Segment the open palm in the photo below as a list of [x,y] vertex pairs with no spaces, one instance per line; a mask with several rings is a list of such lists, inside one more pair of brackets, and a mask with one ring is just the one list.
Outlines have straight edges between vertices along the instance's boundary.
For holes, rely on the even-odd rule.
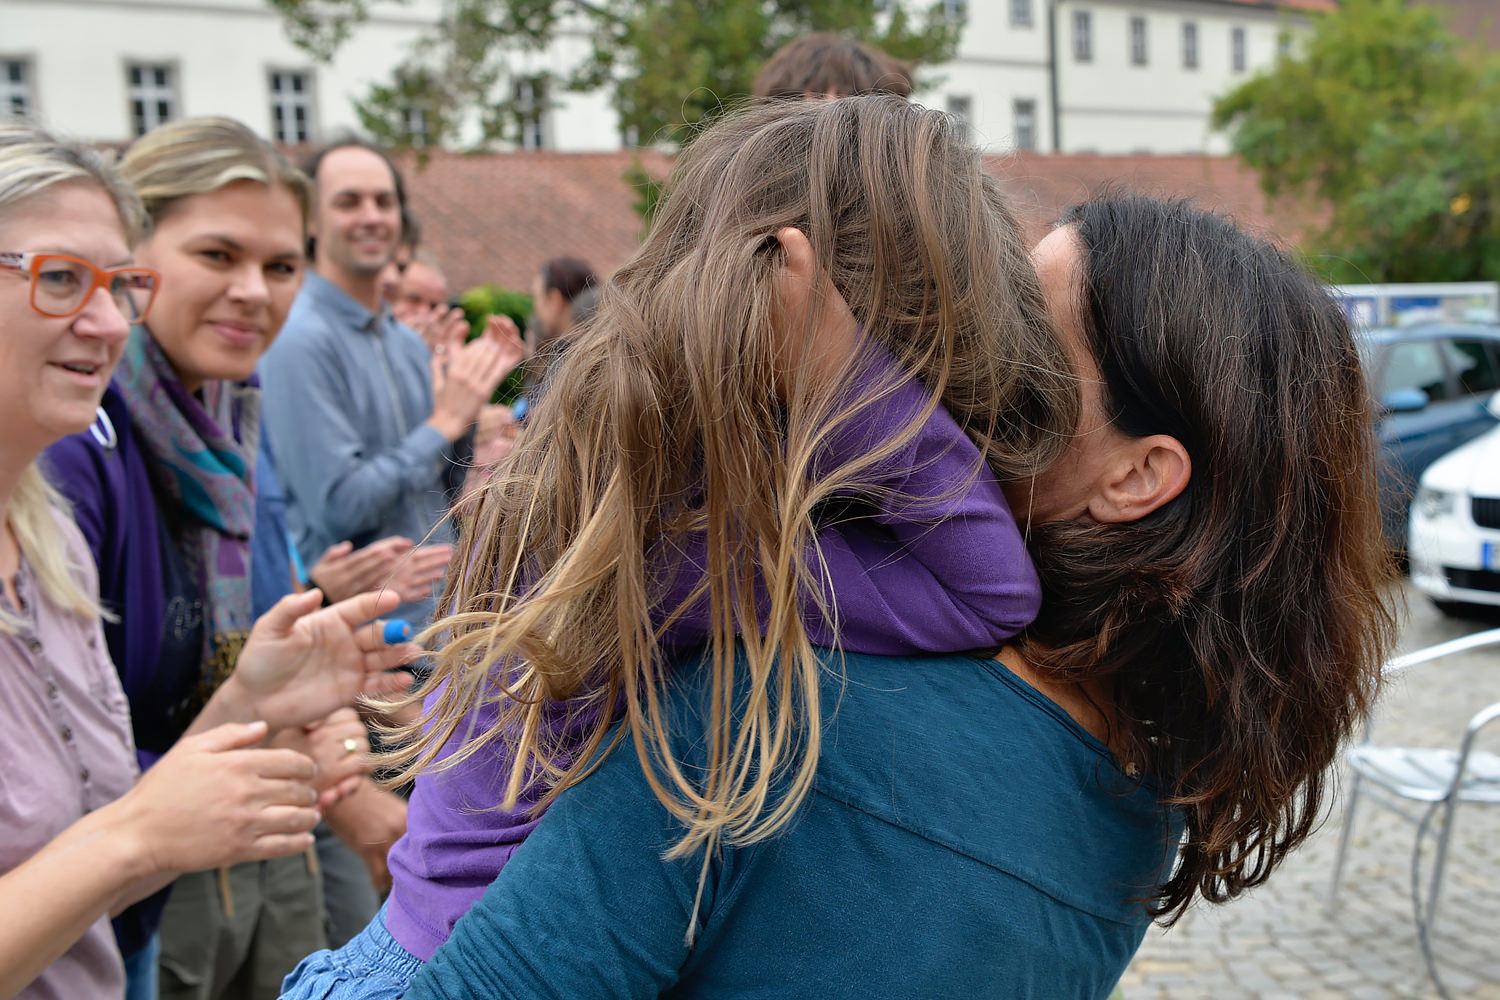
[[419,657],[421,650],[409,643],[386,646],[379,623],[372,621],[380,613],[394,609],[399,600],[395,592],[365,593],[320,610],[321,594],[314,590],[284,598],[256,622],[236,667],[234,678],[256,707],[256,715],[275,729],[310,724],[351,703],[360,695],[385,696],[405,688],[410,676],[388,672]]

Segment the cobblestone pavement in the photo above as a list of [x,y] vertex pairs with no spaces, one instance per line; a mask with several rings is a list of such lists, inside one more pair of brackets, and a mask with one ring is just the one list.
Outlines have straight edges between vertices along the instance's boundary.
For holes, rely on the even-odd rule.
[[[1153,928],[1121,983],[1126,1000],[1292,1000],[1404,1000],[1439,996],[1425,970],[1417,942],[1410,892],[1411,862],[1416,827],[1390,812],[1363,802],[1356,816],[1337,912],[1328,909],[1328,890],[1345,804],[1339,796],[1325,825],[1261,887],[1225,907],[1197,904],[1174,929]],[[1500,1000],[1500,807],[1460,807],[1432,943],[1440,974],[1451,997]],[[1479,708],[1500,699],[1500,649],[1491,648],[1434,662],[1389,685],[1376,714],[1376,740],[1416,745],[1455,746],[1467,720]],[[1406,651],[1500,624],[1500,616],[1488,623],[1443,618],[1417,590],[1407,587],[1408,615],[1401,642]],[[1423,854],[1424,872],[1430,872],[1430,849]],[[1486,744],[1500,750],[1499,735]]]

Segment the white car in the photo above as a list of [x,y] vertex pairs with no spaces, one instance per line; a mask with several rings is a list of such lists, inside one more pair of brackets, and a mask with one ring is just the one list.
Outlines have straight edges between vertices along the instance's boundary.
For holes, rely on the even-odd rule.
[[[1461,613],[1466,605],[1500,605],[1500,426],[1437,459],[1422,474],[1409,519],[1408,556],[1412,581],[1444,612]],[[1487,403],[1492,412],[1500,413],[1500,393]]]

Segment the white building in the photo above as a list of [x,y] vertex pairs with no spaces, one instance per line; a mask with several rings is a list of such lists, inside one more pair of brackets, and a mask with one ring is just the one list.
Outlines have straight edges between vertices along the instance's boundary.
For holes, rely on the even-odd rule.
[[[359,127],[353,103],[421,47],[441,15],[443,0],[377,4],[370,19],[355,29],[330,65],[319,64],[288,40],[279,15],[262,0],[0,0],[0,108],[25,111],[74,136],[100,141],[123,141],[171,118],[215,114],[238,118],[273,139],[292,144],[309,143]],[[934,82],[917,99],[963,116],[985,148],[1098,153],[1224,151],[1225,141],[1207,130],[1211,99],[1275,57],[1281,34],[1305,29],[1304,9],[1329,9],[1334,0],[961,0],[952,6],[966,24],[956,59],[925,73]],[[623,141],[606,93],[533,95],[533,79],[544,71],[560,76],[587,55],[587,36],[564,32],[546,52],[517,55],[511,86],[542,108],[524,123],[522,146],[575,152],[618,149]]]
[[1209,131],[1212,100],[1275,59],[1282,44],[1308,28],[1306,11],[1334,9],[1330,0],[986,0],[969,4],[967,25],[955,60],[932,70],[939,82],[921,98],[970,120],[976,141],[993,151],[1009,148],[1057,152],[1140,153],[1227,152],[1227,138]]

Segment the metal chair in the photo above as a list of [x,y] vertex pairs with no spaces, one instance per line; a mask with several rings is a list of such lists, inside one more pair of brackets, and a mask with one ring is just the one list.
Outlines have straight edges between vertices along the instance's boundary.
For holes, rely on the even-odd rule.
[[[1441,826],[1436,829],[1437,846],[1425,905],[1417,896],[1416,875],[1413,876],[1413,903],[1419,931],[1424,939],[1435,914],[1456,810],[1459,803],[1500,804],[1500,755],[1474,748],[1475,737],[1486,725],[1500,718],[1500,701],[1479,711],[1469,720],[1458,749],[1379,746],[1372,742],[1373,719],[1367,724],[1364,740],[1346,754],[1353,775],[1330,888],[1330,906],[1336,906],[1343,863],[1352,832],[1355,811],[1364,783],[1369,782],[1370,798],[1418,826],[1413,872],[1421,850],[1423,838],[1436,814],[1441,812]],[[1465,651],[1500,644],[1500,627],[1452,640],[1392,659],[1383,669],[1383,676],[1388,680],[1422,664]],[[1413,812],[1407,803],[1425,803],[1427,807]]]

